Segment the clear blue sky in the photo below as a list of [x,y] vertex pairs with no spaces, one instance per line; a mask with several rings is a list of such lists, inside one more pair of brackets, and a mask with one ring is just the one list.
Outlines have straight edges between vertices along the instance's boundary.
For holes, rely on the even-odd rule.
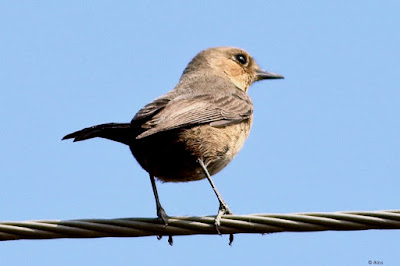
[[[400,30],[400,1],[215,1],[192,3],[181,1],[140,2],[134,1],[6,1],[0,2],[0,133],[0,185],[0,220],[24,220],[134,217],[155,217],[154,199],[147,173],[140,168],[126,146],[100,139],[77,143],[60,141],[66,133],[99,123],[129,121],[143,105],[173,88],[187,63],[199,51],[212,46],[236,46],[247,49],[263,68],[285,75],[285,80],[263,81],[248,90],[256,108],[252,131],[242,151],[228,167],[214,177],[214,181],[232,210],[237,214],[399,209],[400,165]],[[197,236],[175,237],[173,247],[155,237],[13,241],[0,243],[0,265],[226,265],[368,265],[368,260],[383,261],[384,265],[400,265],[399,245],[400,231],[376,231],[350,232],[286,233],[267,235],[236,235],[233,246],[228,246],[228,236]],[[211,215],[217,213],[218,203],[206,180],[182,184],[158,184],[161,200],[169,215]]]

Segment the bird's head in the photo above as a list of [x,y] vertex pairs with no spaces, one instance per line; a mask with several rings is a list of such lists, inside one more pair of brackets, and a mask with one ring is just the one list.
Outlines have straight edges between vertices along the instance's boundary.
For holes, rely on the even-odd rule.
[[265,79],[280,79],[284,78],[282,75],[275,73],[262,70],[251,56],[243,49],[232,47],[216,47],[214,48],[210,48],[203,51],[196,55],[188,65],[184,72],[186,74],[205,71],[208,73],[224,77],[230,80],[238,88],[246,92],[251,84],[257,81]]

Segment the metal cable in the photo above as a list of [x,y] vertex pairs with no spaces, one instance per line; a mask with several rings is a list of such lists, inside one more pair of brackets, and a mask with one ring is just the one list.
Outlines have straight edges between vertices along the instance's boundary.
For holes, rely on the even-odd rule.
[[[70,238],[126,237],[152,236],[150,235],[162,236],[206,234],[217,234],[214,222],[215,216],[207,216],[203,217],[170,217],[166,226],[158,218],[137,218],[103,219],[57,220],[23,221],[6,221],[0,222],[0,240],[39,239]],[[293,232],[320,231],[332,230],[336,231],[378,229],[400,229],[400,210],[386,210],[382,211],[358,211],[310,213],[276,214],[230,215],[223,215],[219,229],[221,234],[254,233]]]

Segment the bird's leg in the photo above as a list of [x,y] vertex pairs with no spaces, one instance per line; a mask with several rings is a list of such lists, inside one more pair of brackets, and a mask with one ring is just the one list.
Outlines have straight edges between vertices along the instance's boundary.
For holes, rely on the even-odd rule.
[[[158,218],[162,220],[166,226],[168,225],[168,221],[169,217],[161,205],[158,194],[155,181],[154,175],[150,174],[150,178],[154,195],[155,196],[157,213]],[[171,235],[170,234],[168,238],[168,242],[172,247],[173,243],[173,239]],[[161,240],[162,236],[163,235],[160,235],[156,237],[158,238],[156,239]]]
[[211,177],[205,165],[204,164],[203,160],[199,159],[198,162],[207,178],[213,189],[218,199],[220,204],[218,213],[215,220],[215,225],[218,232],[219,233],[220,233],[218,228],[220,225],[222,215],[227,214],[232,214],[227,205],[222,198],[215,185],[211,178]]
[[168,220],[169,216],[168,216],[163,208],[160,203],[158,194],[157,190],[154,176],[151,174],[150,173],[150,178],[154,195],[156,203],[157,215],[165,224],[166,225],[168,224]]

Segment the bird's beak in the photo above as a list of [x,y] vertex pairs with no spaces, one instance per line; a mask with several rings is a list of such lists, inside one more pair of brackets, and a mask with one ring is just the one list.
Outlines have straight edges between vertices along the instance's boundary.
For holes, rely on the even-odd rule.
[[271,79],[282,79],[285,77],[281,75],[276,73],[272,72],[265,71],[260,69],[256,71],[256,80]]

